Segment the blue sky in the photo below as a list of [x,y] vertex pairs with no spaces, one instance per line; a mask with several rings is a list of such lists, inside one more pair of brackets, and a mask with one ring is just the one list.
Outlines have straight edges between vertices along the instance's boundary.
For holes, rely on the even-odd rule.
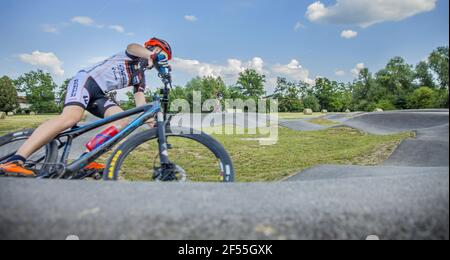
[[[268,79],[267,88],[270,92],[277,76],[285,76],[291,79],[311,81],[318,76],[324,76],[341,81],[351,81],[354,77],[355,68],[365,66],[374,71],[384,66],[390,57],[399,55],[405,57],[409,63],[415,64],[426,57],[434,48],[449,44],[449,0],[328,0],[322,1],[274,0],[177,0],[169,1],[129,0],[39,0],[3,0],[0,4],[0,32],[2,36],[0,52],[0,74],[15,77],[32,69],[41,68],[51,72],[58,83],[75,75],[77,71],[126,48],[127,44],[134,42],[141,43],[153,36],[164,38],[172,44],[176,58],[173,63],[174,71],[174,81],[178,84],[183,84],[193,76],[204,75],[222,76],[231,85],[241,70],[250,67],[265,73]],[[156,85],[155,76],[150,76],[150,85]]]

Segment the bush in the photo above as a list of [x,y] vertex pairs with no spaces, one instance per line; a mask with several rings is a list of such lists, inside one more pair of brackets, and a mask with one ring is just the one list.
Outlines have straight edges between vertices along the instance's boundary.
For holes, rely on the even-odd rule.
[[321,111],[321,107],[319,103],[319,101],[315,96],[311,96],[311,95],[303,98],[303,102],[304,108],[308,108],[313,110],[315,112],[319,112]]
[[396,108],[394,104],[392,104],[392,102],[388,100],[380,100],[376,105],[376,107],[385,110],[383,111],[395,110]]
[[9,112],[15,111],[19,106],[18,101],[18,96],[16,88],[12,80],[5,76],[1,78],[0,79],[0,111]]
[[375,111],[378,108],[376,103],[374,102],[368,102],[366,108],[365,110],[364,108],[364,111],[371,112]]
[[367,101],[368,100],[361,100],[357,105],[356,103],[354,111],[363,111],[372,112],[377,108],[378,108],[376,103]]
[[340,100],[336,99],[332,101],[331,101],[328,108],[329,111],[338,112],[342,112],[344,108],[344,105]]
[[302,112],[304,108],[303,103],[298,99],[291,99],[286,97],[286,98],[283,97],[278,100],[279,102],[279,111],[282,112]]
[[438,91],[436,91],[435,96],[435,103],[437,108],[449,108],[449,91],[446,89],[442,89]]
[[437,106],[436,101],[436,94],[434,90],[430,88],[426,87],[421,87],[413,92],[408,98],[408,108],[415,109],[419,109],[434,108]]

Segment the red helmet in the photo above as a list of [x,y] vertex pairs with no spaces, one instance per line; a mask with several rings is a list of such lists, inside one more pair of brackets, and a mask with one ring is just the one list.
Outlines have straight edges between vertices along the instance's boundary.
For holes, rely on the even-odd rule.
[[171,60],[172,58],[172,50],[170,46],[166,41],[157,38],[153,38],[151,39],[145,43],[145,47],[147,48],[151,47],[155,47],[155,46],[159,47],[168,54],[168,59]]

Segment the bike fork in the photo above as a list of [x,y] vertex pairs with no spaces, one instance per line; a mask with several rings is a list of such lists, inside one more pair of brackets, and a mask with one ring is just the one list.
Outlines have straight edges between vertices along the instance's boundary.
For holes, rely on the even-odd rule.
[[168,165],[170,164],[168,150],[169,148],[167,143],[166,132],[166,123],[164,119],[164,116],[162,112],[157,113],[157,120],[158,138],[159,150],[160,160],[161,166]]

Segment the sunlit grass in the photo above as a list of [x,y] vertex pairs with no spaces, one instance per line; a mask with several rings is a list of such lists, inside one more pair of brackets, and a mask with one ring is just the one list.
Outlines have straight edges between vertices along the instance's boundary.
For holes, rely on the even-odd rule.
[[[236,172],[236,179],[240,182],[259,182],[280,180],[307,168],[322,164],[344,164],[373,165],[381,163],[388,158],[402,140],[412,136],[408,133],[386,136],[379,136],[367,134],[350,128],[341,128],[312,132],[299,132],[280,127],[279,132],[279,140],[276,145],[268,146],[261,146],[258,141],[250,140],[259,136],[246,134],[224,135],[214,135],[225,147],[232,157]],[[215,181],[219,180],[217,162],[212,154],[201,146],[191,141],[173,139],[168,141],[175,147],[170,152],[171,160],[181,166],[188,172],[191,181]],[[157,145],[155,141],[151,144],[144,144],[127,159],[123,172],[125,172],[124,178],[128,180],[149,180],[155,158],[157,154]]]
[[[322,164],[341,164],[376,165],[387,159],[404,138],[413,137],[411,133],[382,136],[373,135],[348,128],[338,128],[309,132],[301,132],[279,127],[279,140],[275,145],[263,146],[255,139],[266,136],[259,134],[251,134],[249,129],[236,128],[234,134],[230,135],[217,134],[217,132],[230,132],[231,126],[204,129],[224,145],[233,160],[236,172],[236,180],[240,182],[252,182],[277,181],[305,169]],[[170,152],[170,159],[175,163],[183,167],[188,172],[190,181],[201,181],[214,182],[219,180],[218,162],[212,154],[202,146],[192,141],[178,138],[170,138],[169,143],[174,147]],[[132,181],[150,181],[154,163],[158,161],[158,147],[155,140],[141,145],[128,157],[122,170],[122,178]],[[0,120],[0,130],[4,133],[10,132],[25,128],[34,128],[43,122],[55,117],[54,115],[39,115],[37,116],[19,116],[9,117],[5,120]],[[105,155],[101,161],[105,161],[107,156]]]
[[5,119],[0,119],[0,136],[6,134],[24,129],[31,128],[35,128],[37,127],[44,122],[51,119],[56,117],[58,115],[38,115],[34,116],[26,115],[16,115],[14,116],[9,116]]
[[310,120],[307,121],[310,123],[311,123],[323,126],[334,126],[339,125],[339,123],[334,121],[323,118],[314,118]]

